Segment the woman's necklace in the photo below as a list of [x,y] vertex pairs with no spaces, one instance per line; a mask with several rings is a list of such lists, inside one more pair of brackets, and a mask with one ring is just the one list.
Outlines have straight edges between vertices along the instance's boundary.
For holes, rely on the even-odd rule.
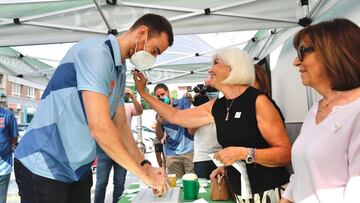
[[317,112],[318,113],[322,112],[324,110],[329,107],[330,104],[336,100],[342,95],[340,94],[339,94],[331,100],[326,103],[327,104],[322,105],[322,107],[319,105]]
[[229,119],[229,111],[232,105],[235,100],[236,99],[233,99],[228,107],[228,100],[226,100],[226,112],[225,121],[228,121]]

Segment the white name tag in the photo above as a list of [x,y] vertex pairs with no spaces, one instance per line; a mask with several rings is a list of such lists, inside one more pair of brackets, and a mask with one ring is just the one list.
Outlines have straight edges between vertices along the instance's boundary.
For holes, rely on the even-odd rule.
[[331,129],[334,133],[335,132],[342,126],[341,123],[335,123],[337,124],[333,124],[335,125],[331,127]]
[[241,112],[236,112],[234,118],[240,118],[241,116]]

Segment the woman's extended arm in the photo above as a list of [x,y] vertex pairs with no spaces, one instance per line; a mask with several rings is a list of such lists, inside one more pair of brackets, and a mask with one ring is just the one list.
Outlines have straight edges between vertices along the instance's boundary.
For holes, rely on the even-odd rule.
[[210,101],[198,107],[184,110],[179,110],[168,105],[156,99],[145,91],[145,88],[147,81],[144,76],[141,72],[133,72],[133,75],[136,87],[139,93],[150,106],[166,120],[171,123],[179,125],[183,127],[190,128],[194,128],[202,126],[214,122],[214,120],[211,114],[211,109],[214,101]]

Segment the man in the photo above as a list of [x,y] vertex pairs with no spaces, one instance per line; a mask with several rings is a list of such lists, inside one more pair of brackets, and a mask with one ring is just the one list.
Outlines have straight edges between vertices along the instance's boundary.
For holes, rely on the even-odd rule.
[[0,107],[0,203],[6,203],[8,187],[12,168],[13,157],[12,156],[12,150],[15,146],[17,142],[18,132],[17,122],[15,117],[13,113],[8,110],[4,108]]
[[[157,115],[157,124],[155,132],[158,139],[161,140],[164,135],[165,130],[166,135],[164,147],[166,158],[166,167],[169,174],[176,174],[177,178],[181,178],[183,174],[188,173],[194,173],[193,156],[193,137],[189,134],[187,129],[177,125],[172,124],[162,119],[160,115]],[[181,110],[190,108],[191,104],[188,99],[189,98],[184,97],[181,99],[174,99],[170,98],[168,88],[165,84],[161,83],[156,85],[154,89],[154,93],[158,99],[172,106]]]
[[110,35],[106,37],[84,40],[76,44],[70,49],[61,62],[43,93],[42,98],[28,131],[20,142],[15,154],[15,173],[20,195],[22,202],[90,202],[90,190],[92,183],[91,165],[96,155],[95,142],[116,162],[140,178],[144,183],[153,188],[155,193],[160,195],[166,192],[169,186],[164,173],[161,169],[152,167],[138,149],[126,120],[124,106],[124,92],[126,76],[126,67],[125,60],[136,55],[138,56],[133,60],[137,64],[149,60],[140,57],[142,56],[154,58],[164,52],[173,42],[173,35],[171,25],[164,17],[152,14],[146,14],[137,20],[130,30],[117,37]]
[[[113,203],[117,203],[124,190],[124,186],[127,172],[122,166],[118,164],[113,160],[97,145],[97,174],[96,178],[97,178],[95,190],[95,194],[94,203],[103,203],[105,199],[106,192],[106,188],[108,183],[109,175],[112,167],[114,169],[113,184],[114,185],[113,192]],[[129,88],[125,88],[125,94],[130,100],[131,98],[132,103],[125,103],[124,105],[126,116],[128,126],[131,128],[131,121],[133,116],[142,115],[143,109],[141,105],[134,96]]]

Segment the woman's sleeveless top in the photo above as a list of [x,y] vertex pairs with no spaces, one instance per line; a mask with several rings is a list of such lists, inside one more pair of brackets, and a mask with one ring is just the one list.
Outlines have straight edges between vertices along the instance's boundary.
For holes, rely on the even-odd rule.
[[[264,93],[250,86],[239,97],[235,98],[229,110],[229,117],[228,121],[224,121],[227,113],[226,108],[230,106],[232,100],[230,100],[226,103],[225,96],[215,101],[212,110],[212,114],[215,119],[218,142],[224,148],[232,146],[237,146],[260,149],[269,148],[270,146],[263,137],[259,129],[257,124],[255,103],[258,96]],[[255,163],[246,165],[252,193],[258,193],[281,186],[289,182],[289,173],[285,167],[266,167]],[[230,166],[227,169],[227,175],[232,191],[240,195],[241,193],[241,187],[240,174],[234,167]],[[281,116],[282,117],[281,113],[279,109],[269,96],[268,98],[271,100]]]

